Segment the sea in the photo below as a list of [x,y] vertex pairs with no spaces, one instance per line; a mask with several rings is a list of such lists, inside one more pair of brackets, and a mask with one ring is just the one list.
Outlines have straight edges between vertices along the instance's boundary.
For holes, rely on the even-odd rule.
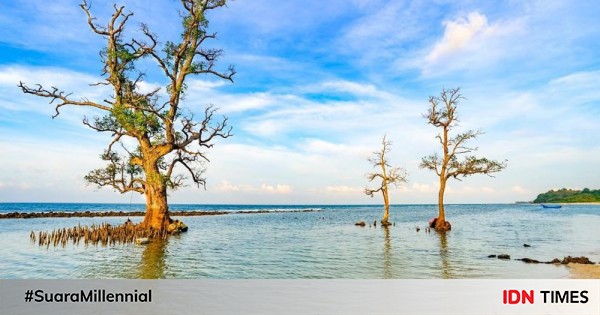
[[[596,263],[600,262],[600,205],[566,205],[559,209],[544,209],[538,204],[455,204],[446,206],[446,216],[453,229],[446,233],[426,232],[427,221],[437,214],[437,205],[391,205],[390,220],[396,224],[386,229],[372,223],[381,219],[383,212],[382,205],[210,205],[172,204],[169,209],[180,211],[223,211],[232,213],[227,215],[174,217],[189,226],[189,232],[163,240],[154,240],[146,245],[127,244],[110,246],[94,245],[39,246],[30,242],[29,233],[61,228],[102,223],[121,224],[127,217],[0,219],[0,279],[153,279],[160,278],[193,279],[398,279],[495,278],[505,279],[524,278],[570,278],[569,268],[561,265],[529,264],[514,259],[528,258],[544,261],[571,256],[586,256]],[[0,203],[0,213],[21,212],[140,211],[145,207],[139,204],[37,203]],[[487,257],[499,254],[510,254],[510,261]],[[354,226],[361,219],[367,223],[365,227]],[[142,221],[142,217],[131,217],[134,222]],[[241,211],[258,213],[235,213]]]

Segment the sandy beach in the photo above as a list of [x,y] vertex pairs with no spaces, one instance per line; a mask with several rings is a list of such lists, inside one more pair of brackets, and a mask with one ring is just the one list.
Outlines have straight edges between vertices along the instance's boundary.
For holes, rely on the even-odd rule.
[[578,279],[600,279],[600,265],[596,264],[597,265],[579,264],[567,264],[568,267],[571,273],[571,278]]

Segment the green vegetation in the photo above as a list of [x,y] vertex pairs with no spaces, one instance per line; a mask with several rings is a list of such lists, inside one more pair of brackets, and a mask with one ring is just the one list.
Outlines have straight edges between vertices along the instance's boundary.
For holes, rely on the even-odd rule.
[[533,203],[567,203],[590,202],[600,202],[600,189],[596,190],[592,190],[585,188],[582,190],[573,190],[564,188],[559,190],[551,190],[545,193],[539,194]]

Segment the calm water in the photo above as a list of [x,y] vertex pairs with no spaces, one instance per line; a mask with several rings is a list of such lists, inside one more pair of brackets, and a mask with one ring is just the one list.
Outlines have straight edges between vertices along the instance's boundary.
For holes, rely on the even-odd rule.
[[[49,218],[0,220],[0,278],[286,278],[359,278],[366,279],[389,278],[564,278],[570,276],[566,267],[551,265],[531,265],[516,261],[504,261],[486,258],[491,254],[509,254],[513,258],[527,257],[540,260],[584,255],[600,263],[600,206],[586,205],[571,205],[558,209],[542,209],[538,205],[448,205],[447,215],[454,229],[446,234],[416,232],[415,227],[424,225],[437,211],[434,205],[411,205],[391,206],[391,220],[397,223],[388,229],[353,226],[359,219],[369,222],[380,219],[382,206],[269,206],[173,205],[174,210],[208,210],[219,211],[320,209],[320,212],[296,213],[234,214],[219,216],[189,217],[180,218],[190,227],[189,232],[162,242],[157,241],[147,245],[119,245],[111,247],[95,246],[40,247],[30,243],[28,232],[104,222],[116,224],[124,222],[125,218]],[[10,204],[0,204],[0,212],[29,211],[122,211],[143,210],[143,205],[92,204]],[[524,248],[523,243],[532,244],[531,248]]]

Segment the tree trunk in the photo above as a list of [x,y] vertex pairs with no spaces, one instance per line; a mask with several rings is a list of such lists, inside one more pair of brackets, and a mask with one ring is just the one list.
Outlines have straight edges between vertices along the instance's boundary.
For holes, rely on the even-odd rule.
[[383,217],[381,221],[381,224],[384,225],[384,226],[389,224],[388,220],[389,218],[389,199],[388,195],[387,184],[384,184],[384,189],[382,189],[383,196],[384,200],[384,213]]
[[438,197],[438,209],[439,211],[435,227],[437,231],[438,230],[445,230],[446,228],[445,214],[444,203],[444,194],[445,190],[446,180],[444,176],[440,176],[440,185]]
[[388,183],[388,175],[386,171],[385,150],[385,141],[384,143],[384,147],[381,153],[381,156],[380,165],[382,169],[382,192],[384,200],[384,215],[381,221],[381,225],[385,226],[389,225],[388,219],[389,217],[389,208]]
[[144,220],[141,225],[145,227],[161,231],[166,230],[171,221],[168,210],[166,186],[165,188],[162,184],[158,185],[153,183],[154,184],[146,184],[146,212]]
[[440,185],[438,197],[438,207],[439,213],[436,221],[435,228],[438,231],[443,231],[450,230],[450,224],[445,220],[444,197],[445,189],[447,178],[446,174],[448,165],[450,158],[448,147],[448,125],[445,125],[443,131],[443,151],[444,155],[440,174],[439,173],[440,181]]
[[162,179],[157,163],[153,160],[147,160],[144,168],[146,176],[145,186],[146,204],[146,212],[144,220],[141,225],[146,228],[151,228],[160,231],[166,231],[171,221],[168,210],[167,195],[166,185]]

